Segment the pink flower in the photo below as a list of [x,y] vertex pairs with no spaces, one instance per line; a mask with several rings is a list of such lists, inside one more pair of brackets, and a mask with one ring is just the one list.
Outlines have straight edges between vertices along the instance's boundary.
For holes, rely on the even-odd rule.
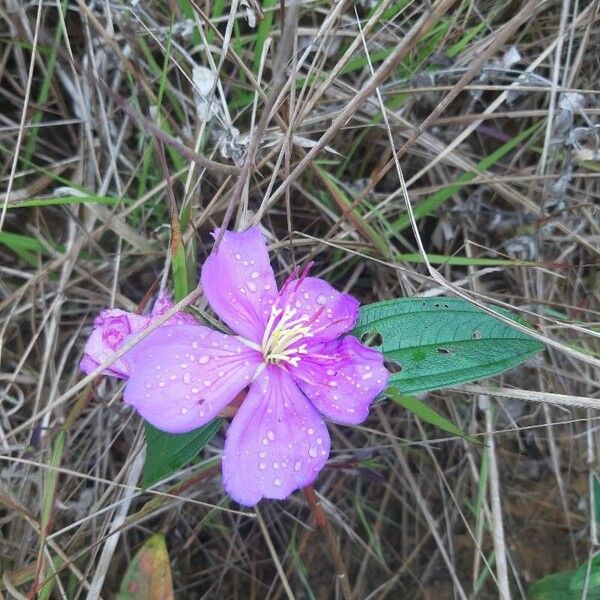
[[[162,290],[157,298],[149,316],[143,316],[117,309],[104,309],[94,321],[94,329],[85,346],[84,355],[80,364],[81,370],[88,374],[93,371],[121,347],[127,337],[144,329],[173,306],[172,299]],[[123,357],[118,359],[102,373],[120,378],[127,379],[129,375],[129,364]],[[197,325],[197,321],[192,316],[179,311],[164,325]]]
[[[381,353],[364,346],[353,336],[340,337],[353,328],[358,314],[358,302],[349,295],[338,292],[323,280],[294,272],[278,292],[263,236],[256,227],[241,233],[225,232],[220,245],[208,258],[203,267],[201,281],[206,296],[214,311],[238,335],[226,335],[196,324],[165,325],[159,328],[125,354],[120,365],[111,367],[118,376],[129,375],[123,400],[135,407],[144,418],[161,430],[178,433],[193,430],[211,421],[249,385],[248,392],[227,432],[223,460],[223,483],[232,499],[249,506],[264,498],[283,499],[297,489],[313,483],[329,457],[330,439],[323,417],[342,424],[358,424],[366,419],[371,402],[385,388],[388,376]],[[105,346],[114,340],[121,340],[126,327],[102,325]],[[129,329],[134,332],[135,323],[128,322]]]

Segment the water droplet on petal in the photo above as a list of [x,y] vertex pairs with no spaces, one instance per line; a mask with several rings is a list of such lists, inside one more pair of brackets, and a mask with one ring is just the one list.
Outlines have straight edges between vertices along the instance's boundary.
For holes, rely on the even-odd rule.
[[269,440],[274,441],[275,439],[275,435],[273,431],[269,430],[267,433],[267,436]]
[[188,413],[188,409],[186,408],[182,408],[180,413],[184,415]]
[[210,358],[208,355],[203,355],[198,358],[198,362],[201,364],[206,364],[209,362]]
[[204,380],[203,383],[205,387],[210,387],[212,385],[212,381],[208,380]]
[[246,285],[247,285],[248,290],[251,292],[255,292],[258,290],[257,286],[254,282],[250,281],[248,281]]
[[318,455],[317,449],[311,447],[308,452],[309,456],[312,458],[316,458]]
[[183,382],[186,384],[190,384],[191,379],[190,374],[189,372],[185,372],[183,376]]
[[273,483],[276,487],[280,487],[281,485],[281,480],[279,478],[275,478],[277,479],[274,479]]
[[259,465],[259,469],[262,470],[266,469],[266,464],[263,462],[262,461]]
[[299,459],[297,462],[296,460],[294,467],[295,471],[299,471],[300,470],[302,466],[302,463]]
[[251,278],[254,279],[258,278],[260,275],[261,274],[257,271],[256,271],[251,274]]
[[320,294],[317,298],[316,300],[317,304],[321,305],[325,305],[326,304],[328,300],[326,295],[322,294]]

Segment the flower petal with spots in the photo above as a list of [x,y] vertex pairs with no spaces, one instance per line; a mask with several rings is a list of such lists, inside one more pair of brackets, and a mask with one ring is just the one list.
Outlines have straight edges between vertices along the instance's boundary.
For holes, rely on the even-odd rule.
[[[166,292],[160,291],[149,316],[144,316],[117,309],[104,309],[94,321],[94,329],[84,348],[84,355],[80,364],[81,370],[87,374],[93,371],[123,345],[127,337],[144,329],[174,305],[170,297]],[[122,356],[102,373],[125,379],[129,374],[129,365]],[[197,321],[192,315],[179,311],[168,320],[164,325],[198,325]]]
[[[139,332],[147,326],[149,318],[131,313],[118,309],[106,309],[95,319],[93,331],[84,348],[84,355],[80,365],[81,370],[87,374],[95,370],[99,365],[103,363],[123,345],[124,341],[129,335]],[[129,371],[129,365],[123,358],[119,358],[102,373],[120,378],[127,378]]]
[[298,367],[288,369],[299,387],[320,413],[332,421],[343,424],[359,424],[367,418],[370,406],[375,397],[385,389],[388,378],[388,373],[383,364],[383,357],[381,353],[365,346],[352,336],[347,336],[342,339],[308,347],[307,355],[303,358]]
[[174,325],[159,328],[124,355],[130,366],[129,380],[125,389],[124,401],[135,407],[142,417],[161,430],[174,433],[191,431],[207,423],[219,414],[251,381],[260,363],[261,355],[240,342],[237,338],[223,334],[202,326]]
[[273,305],[277,298],[277,288],[272,267],[270,263],[264,238],[258,228],[252,228],[242,233],[225,232],[218,248],[213,251],[204,263],[201,275],[201,283],[209,303],[218,316],[238,334],[254,342],[260,342]]
[[310,328],[310,334],[313,340],[324,341],[335,339],[351,330],[354,326],[358,317],[359,302],[348,294],[339,292],[323,279],[311,277],[300,277],[299,279],[290,281],[281,289],[279,304],[294,311],[298,318],[306,318],[306,322]]
[[223,480],[225,488],[234,500],[244,505],[253,505],[262,498],[284,499],[294,491],[312,483],[327,461],[330,447],[330,439],[324,421],[288,375],[278,367],[268,366],[257,378],[228,429],[223,457]]

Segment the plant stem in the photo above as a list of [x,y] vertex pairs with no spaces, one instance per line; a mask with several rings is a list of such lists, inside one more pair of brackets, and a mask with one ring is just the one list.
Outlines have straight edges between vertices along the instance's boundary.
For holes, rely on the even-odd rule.
[[344,600],[353,600],[353,595],[344,561],[340,553],[331,527],[313,486],[310,485],[303,488],[305,496],[315,518],[317,524],[323,535],[324,542],[328,549],[334,563],[336,574],[340,584]]

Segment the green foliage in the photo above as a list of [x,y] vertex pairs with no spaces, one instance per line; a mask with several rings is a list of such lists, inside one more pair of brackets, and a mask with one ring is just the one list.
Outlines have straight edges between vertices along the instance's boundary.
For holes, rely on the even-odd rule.
[[[474,180],[477,175],[484,172],[496,163],[511,151],[530,137],[541,127],[544,121],[539,121],[519,134],[509,140],[493,152],[478,162],[473,170],[466,172],[461,175],[450,185],[439,190],[424,200],[418,203],[413,209],[414,215],[417,220],[431,214],[462,189],[464,185]],[[403,214],[392,223],[393,230],[398,233],[410,226],[410,220],[407,214]]]
[[403,395],[396,387],[389,387],[385,393],[390,399],[418,417],[422,420],[435,426],[455,436],[462,437],[473,443],[480,443],[477,439],[465,433],[450,421],[416,398],[412,396]]
[[[380,337],[374,345],[378,346],[397,371],[391,374],[389,382],[404,394],[437,389],[498,374],[518,365],[542,350],[543,346],[540,342],[477,308],[464,299],[442,298],[404,298],[380,302],[362,307],[357,325],[353,333],[363,341],[373,336]],[[494,308],[497,313],[523,323],[509,312]]]
[[214,437],[221,425],[221,419],[215,419],[204,426],[190,432],[182,434],[171,434],[158,430],[147,422],[144,423],[147,446],[147,452],[142,481],[142,488],[147,488],[164,478],[178,471],[196,457],[200,451]]
[[565,571],[549,575],[541,579],[529,587],[527,596],[531,600],[579,600],[583,598],[587,600],[600,600],[600,555],[596,555],[576,570]]

